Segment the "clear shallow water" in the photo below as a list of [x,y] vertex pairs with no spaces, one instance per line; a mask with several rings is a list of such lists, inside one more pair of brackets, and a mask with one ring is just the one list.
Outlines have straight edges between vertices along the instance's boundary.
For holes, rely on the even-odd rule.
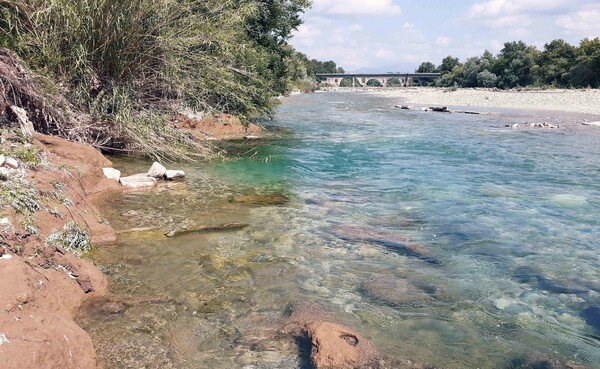
[[[249,224],[242,230],[196,233],[168,239],[153,231],[122,233],[118,245],[98,249],[93,258],[110,275],[111,291],[127,302],[116,314],[93,304],[82,311],[80,322],[91,334],[104,367],[309,368],[296,347],[279,343],[273,330],[288,302],[315,301],[336,314],[337,319],[361,332],[386,353],[448,368],[509,368],[525,357],[554,358],[600,368],[600,333],[580,314],[591,306],[600,306],[600,135],[594,129],[516,130],[503,127],[514,122],[506,116],[445,114],[395,110],[393,100],[359,93],[332,93],[288,97],[278,111],[276,126],[290,128],[281,138],[257,147],[248,143],[230,148],[238,159],[203,165],[183,165],[188,175],[185,182],[142,192],[127,192],[107,204],[107,217],[118,230],[145,227],[176,228],[237,222]],[[237,194],[286,194],[292,201],[284,205],[241,204],[230,201]],[[115,165],[126,172],[145,171],[149,164],[114,158]]]

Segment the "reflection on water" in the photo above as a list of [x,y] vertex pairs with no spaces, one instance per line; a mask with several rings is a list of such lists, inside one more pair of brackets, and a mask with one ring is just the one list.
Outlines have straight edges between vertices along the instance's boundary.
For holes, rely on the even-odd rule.
[[[184,164],[188,176],[183,183],[161,184],[158,188],[141,192],[127,192],[112,199],[104,211],[120,234],[119,244],[98,249],[93,256],[110,278],[113,299],[91,302],[81,313],[80,321],[93,338],[102,365],[107,368],[308,368],[308,363],[295,344],[277,334],[277,325],[288,302],[314,301],[335,314],[337,320],[360,331],[386,353],[448,368],[514,368],[529,360],[555,359],[581,363],[593,368],[600,364],[600,232],[598,215],[600,208],[600,134],[568,127],[557,131],[504,129],[508,117],[426,113],[393,109],[393,101],[367,95],[341,93],[294,96],[281,105],[276,124],[292,131],[258,147],[246,142],[230,149],[240,159],[200,165]],[[145,171],[149,164],[114,158],[115,165],[126,172]],[[215,227],[168,238],[164,232],[208,226]],[[286,201],[258,201],[255,195],[284,195]],[[219,230],[220,225],[234,223],[248,226]]]

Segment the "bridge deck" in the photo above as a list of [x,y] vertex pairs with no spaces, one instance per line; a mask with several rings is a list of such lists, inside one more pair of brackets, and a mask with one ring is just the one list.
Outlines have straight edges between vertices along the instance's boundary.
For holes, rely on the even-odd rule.
[[405,77],[417,78],[419,77],[424,78],[428,77],[433,78],[441,76],[441,73],[316,73],[317,78],[353,78],[382,78]]

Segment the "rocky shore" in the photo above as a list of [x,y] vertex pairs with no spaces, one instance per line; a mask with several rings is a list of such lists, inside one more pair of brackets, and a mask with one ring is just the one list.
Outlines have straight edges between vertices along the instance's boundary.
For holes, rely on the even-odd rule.
[[523,110],[556,111],[583,114],[600,115],[600,107],[598,103],[600,99],[600,89],[574,90],[555,89],[551,90],[524,90],[520,91],[514,90],[500,90],[476,88],[461,88],[457,89],[416,87],[414,88],[382,89],[369,91],[372,93],[394,98],[398,98],[410,104],[462,107],[475,107],[495,109],[516,109]]

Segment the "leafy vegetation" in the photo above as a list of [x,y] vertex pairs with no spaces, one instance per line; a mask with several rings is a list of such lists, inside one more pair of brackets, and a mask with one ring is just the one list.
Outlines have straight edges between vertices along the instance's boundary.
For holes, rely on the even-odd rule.
[[[47,97],[66,94],[65,101],[50,101],[65,110],[64,102],[69,100],[70,109],[88,116],[88,121],[70,120],[74,126],[59,133],[103,147],[126,149],[130,148],[160,155],[175,154],[179,157],[198,149],[183,136],[165,126],[164,121],[171,114],[183,108],[210,113],[222,112],[236,115],[245,121],[258,116],[270,116],[276,103],[275,96],[286,93],[304,82],[306,87],[311,87],[312,77],[321,64],[296,52],[287,42],[293,32],[301,23],[301,14],[311,5],[308,0],[0,0],[0,46],[14,50],[45,83]],[[182,150],[174,151],[175,142],[181,144]],[[322,64],[330,68],[330,61]]]
[[57,230],[51,233],[45,240],[45,244],[48,246],[58,246],[79,256],[86,253],[90,252],[92,248],[90,237],[84,228],[74,222],[67,222],[61,230]]
[[549,86],[568,88],[600,88],[600,38],[589,39],[585,37],[578,46],[574,46],[561,39],[554,40],[544,45],[544,49],[540,51],[534,46],[518,41],[505,43],[503,48],[496,56],[487,50],[480,56],[468,58],[462,64],[458,58],[450,56],[443,59],[441,64],[437,68],[432,62],[425,62],[420,65],[416,72],[438,72],[443,74],[436,84],[440,86],[487,87],[510,88],[532,86],[540,87]]

